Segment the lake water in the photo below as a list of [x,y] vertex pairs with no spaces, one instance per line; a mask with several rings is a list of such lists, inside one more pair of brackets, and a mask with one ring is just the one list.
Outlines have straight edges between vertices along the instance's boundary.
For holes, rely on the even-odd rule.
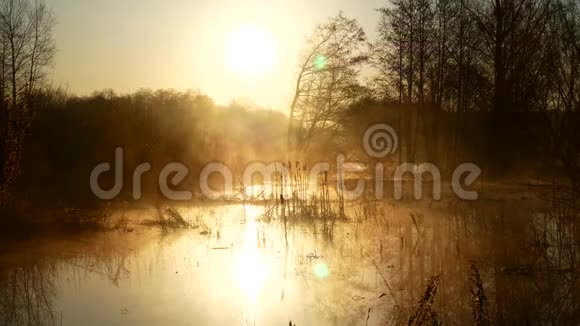
[[288,325],[290,321],[297,325],[369,325],[406,324],[418,306],[431,276],[439,276],[433,305],[437,320],[453,324],[473,324],[473,292],[477,287],[470,264],[477,266],[485,299],[482,311],[500,324],[578,324],[580,320],[580,286],[578,269],[580,232],[576,213],[534,199],[513,197],[509,199],[488,198],[473,202],[447,200],[398,203],[369,201],[346,204],[346,219],[316,219],[289,217],[282,206],[241,204],[188,206],[175,208],[193,227],[176,230],[139,224],[154,215],[155,209],[119,209],[114,213],[128,218],[129,224],[113,231],[70,236],[51,237],[2,246],[0,262],[0,324],[17,325]]

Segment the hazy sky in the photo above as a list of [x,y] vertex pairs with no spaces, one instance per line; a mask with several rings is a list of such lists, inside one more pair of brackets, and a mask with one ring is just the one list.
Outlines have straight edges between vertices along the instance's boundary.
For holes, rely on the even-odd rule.
[[[375,9],[384,5],[385,0],[296,0],[292,1],[266,0],[237,1],[229,0],[45,0],[52,6],[58,23],[55,29],[55,37],[58,49],[53,76],[54,81],[67,87],[73,93],[81,95],[88,94],[95,90],[110,88],[122,93],[129,92],[142,88],[173,88],[177,90],[198,89],[212,97],[219,103],[228,103],[233,97],[247,97],[261,105],[278,109],[286,109],[290,98],[297,57],[305,36],[318,24],[342,10],[348,16],[358,19],[369,35],[374,35],[378,16]],[[229,36],[240,27],[248,24],[261,27],[271,35],[276,53],[272,70],[261,76],[241,76],[232,72],[227,65],[226,43]]]

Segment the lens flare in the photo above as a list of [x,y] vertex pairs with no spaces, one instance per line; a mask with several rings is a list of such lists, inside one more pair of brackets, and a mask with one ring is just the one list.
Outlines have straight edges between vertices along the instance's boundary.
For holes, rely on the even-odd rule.
[[330,274],[330,270],[327,264],[322,262],[319,262],[315,264],[313,271],[315,275],[316,276],[321,279],[323,279],[329,276]]
[[327,59],[324,55],[320,54],[316,56],[314,60],[314,68],[317,70],[322,70],[326,67],[327,63]]

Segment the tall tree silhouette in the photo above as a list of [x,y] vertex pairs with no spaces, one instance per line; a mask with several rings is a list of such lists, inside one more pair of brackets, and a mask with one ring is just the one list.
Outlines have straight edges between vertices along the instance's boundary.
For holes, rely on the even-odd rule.
[[23,148],[23,142],[39,103],[35,98],[41,93],[46,70],[52,63],[55,49],[52,33],[54,22],[52,14],[48,7],[41,1],[35,1],[31,3],[26,0],[0,0],[0,96],[0,159],[0,201],[5,201],[9,186],[13,183],[18,174]]
[[341,113],[351,103],[361,96],[361,87],[358,81],[359,67],[367,58],[363,50],[366,43],[365,33],[356,20],[345,17],[342,12],[325,23],[316,27],[312,35],[307,39],[304,51],[301,56],[294,94],[290,109],[289,138],[289,146],[297,145],[297,149],[305,149],[319,130],[335,131],[340,125]]

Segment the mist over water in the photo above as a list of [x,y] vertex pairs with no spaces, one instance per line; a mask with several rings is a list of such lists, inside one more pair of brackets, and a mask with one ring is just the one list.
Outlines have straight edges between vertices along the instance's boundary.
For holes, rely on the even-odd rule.
[[[530,322],[557,321],[568,324],[579,322],[574,298],[580,289],[576,279],[578,255],[577,219],[564,208],[550,206],[533,199],[512,198],[500,200],[488,199],[473,206],[451,199],[440,202],[425,201],[420,203],[366,202],[351,203],[346,211],[352,219],[313,220],[296,218],[284,221],[283,216],[290,208],[285,205],[268,206],[248,204],[186,206],[175,208],[193,227],[179,230],[133,226],[86,238],[76,236],[52,237],[21,243],[16,247],[4,248],[1,263],[2,321],[7,324],[62,324],[66,325],[139,324],[281,325],[291,320],[298,325],[368,324],[405,323],[420,300],[430,277],[440,275],[440,283],[434,299],[440,321],[466,323],[472,319],[474,279],[470,264],[476,264],[485,295],[486,313],[507,322],[526,320]],[[115,211],[129,220],[154,217],[154,211],[130,209]]]

